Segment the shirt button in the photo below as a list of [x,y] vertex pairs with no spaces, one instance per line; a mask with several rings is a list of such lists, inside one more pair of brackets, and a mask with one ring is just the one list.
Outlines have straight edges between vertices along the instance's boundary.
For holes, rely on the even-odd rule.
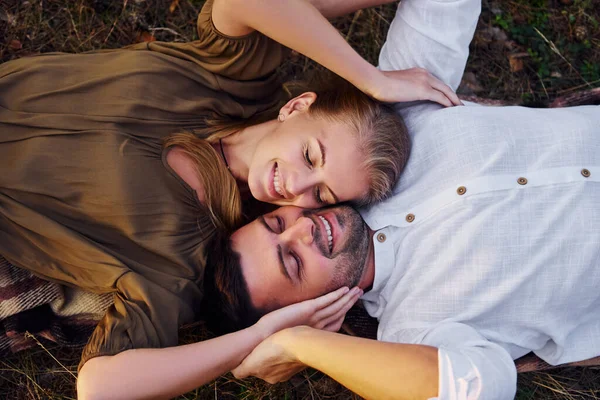
[[464,195],[467,191],[466,187],[462,186],[461,186],[457,188],[457,194],[460,195]]
[[385,242],[386,238],[386,235],[384,233],[381,233],[377,234],[377,240],[381,243]]
[[582,168],[581,173],[585,178],[587,178],[591,176],[591,172],[587,169],[583,169]]
[[415,219],[415,218],[414,214],[408,214],[406,217],[406,221],[410,223],[414,221]]
[[525,185],[529,182],[528,181],[526,178],[522,177],[521,177],[517,179],[518,184],[521,185]]

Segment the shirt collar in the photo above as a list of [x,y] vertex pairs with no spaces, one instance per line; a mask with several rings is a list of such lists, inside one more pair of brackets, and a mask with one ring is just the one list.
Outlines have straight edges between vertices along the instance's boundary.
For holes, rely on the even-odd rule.
[[[372,288],[369,292],[365,293],[361,298],[367,311],[373,316],[378,317],[379,309],[385,305],[379,304],[380,296],[391,276],[395,263],[395,252],[391,237],[391,229],[385,228],[375,232],[373,236],[374,260],[374,278]],[[386,239],[383,243],[376,238],[381,234],[385,235]]]

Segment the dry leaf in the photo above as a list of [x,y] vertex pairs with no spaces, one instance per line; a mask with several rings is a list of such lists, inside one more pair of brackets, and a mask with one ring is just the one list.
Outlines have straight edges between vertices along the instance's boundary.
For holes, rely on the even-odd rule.
[[145,31],[138,33],[136,40],[138,43],[143,42],[152,42],[156,41],[156,38],[150,33],[146,31]]
[[520,71],[524,69],[524,64],[522,59],[529,56],[529,54],[524,52],[521,53],[509,54],[509,61],[511,72],[515,73]]
[[13,41],[12,39],[9,45],[10,49],[15,50],[15,51],[18,50],[22,49],[22,43],[18,40],[14,39]]
[[173,0],[169,8],[169,12],[172,13],[174,12],[176,8],[179,4],[179,0]]

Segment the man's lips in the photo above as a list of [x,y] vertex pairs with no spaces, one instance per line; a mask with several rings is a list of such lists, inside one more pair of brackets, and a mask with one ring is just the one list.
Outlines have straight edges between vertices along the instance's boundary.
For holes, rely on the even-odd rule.
[[[341,230],[336,217],[334,213],[330,212],[326,212],[318,215],[320,217],[324,218],[328,223],[331,230],[332,242],[332,246],[329,252],[331,255],[335,252],[338,242],[338,240],[341,234]],[[319,218],[317,218],[322,234],[322,241],[324,242],[325,248],[329,250],[329,246],[327,234],[327,229],[323,221]]]

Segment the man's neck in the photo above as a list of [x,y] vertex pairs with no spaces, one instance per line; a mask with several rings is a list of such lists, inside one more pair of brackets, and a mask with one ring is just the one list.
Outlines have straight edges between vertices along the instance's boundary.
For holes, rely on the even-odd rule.
[[374,281],[375,269],[374,254],[373,237],[375,232],[368,228],[369,246],[368,254],[366,260],[366,264],[360,281],[358,286],[366,292],[372,287]]

